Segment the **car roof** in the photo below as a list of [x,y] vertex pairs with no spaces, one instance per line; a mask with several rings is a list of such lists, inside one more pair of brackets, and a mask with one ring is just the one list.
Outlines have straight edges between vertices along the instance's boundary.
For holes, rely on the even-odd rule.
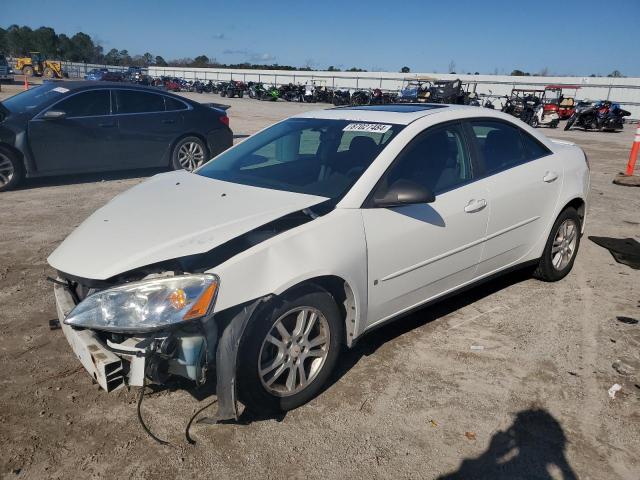
[[420,118],[442,112],[449,112],[453,110],[466,109],[471,109],[478,111],[479,107],[458,105],[421,103],[417,104],[411,103],[342,107],[306,112],[296,115],[292,118],[307,118],[330,119],[394,124],[407,125]]

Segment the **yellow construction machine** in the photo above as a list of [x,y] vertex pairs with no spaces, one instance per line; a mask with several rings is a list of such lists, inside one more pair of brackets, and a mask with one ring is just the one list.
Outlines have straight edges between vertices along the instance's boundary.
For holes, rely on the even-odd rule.
[[38,52],[30,52],[31,57],[21,57],[16,59],[15,73],[21,72],[27,76],[43,76],[46,78],[62,78],[63,74],[61,62],[46,59],[43,55]]

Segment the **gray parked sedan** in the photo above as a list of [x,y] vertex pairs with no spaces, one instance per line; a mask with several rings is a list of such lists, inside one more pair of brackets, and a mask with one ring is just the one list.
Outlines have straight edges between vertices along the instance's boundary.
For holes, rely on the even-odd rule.
[[30,89],[0,103],[0,191],[15,187],[23,178],[75,173],[157,167],[192,170],[232,145],[233,134],[229,127],[229,120],[222,105],[202,104],[155,88],[104,82],[51,82]]

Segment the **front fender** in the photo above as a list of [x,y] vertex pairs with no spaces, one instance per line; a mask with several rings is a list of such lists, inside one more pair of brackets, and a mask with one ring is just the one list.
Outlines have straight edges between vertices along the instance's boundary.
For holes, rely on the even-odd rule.
[[367,255],[364,229],[360,210],[338,208],[326,215],[291,230],[284,232],[241,253],[212,269],[220,277],[220,288],[216,310],[222,311],[274,294],[281,294],[293,286],[318,277],[333,276],[343,279],[353,293],[355,310],[353,318],[353,337],[348,339],[348,343],[360,335],[367,308]]

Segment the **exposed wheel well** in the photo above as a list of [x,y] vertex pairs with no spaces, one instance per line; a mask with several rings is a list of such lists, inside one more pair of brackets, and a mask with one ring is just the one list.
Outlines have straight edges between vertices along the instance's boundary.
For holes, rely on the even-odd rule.
[[565,205],[561,211],[563,211],[570,207],[576,210],[581,220],[582,225],[584,225],[585,213],[586,204],[584,200],[580,198],[575,198]]
[[340,277],[328,275],[309,279],[293,286],[283,293],[289,293],[293,291],[309,285],[315,285],[320,287],[330,293],[335,300],[338,307],[345,322],[345,334],[344,343],[350,346],[354,338],[356,322],[356,309],[355,296],[352,289],[346,281]]
[[17,159],[21,161],[22,163],[23,168],[26,169],[25,160],[24,156],[21,151],[20,151],[11,145],[6,143],[0,143],[0,150],[3,150],[9,154],[10,154],[14,155]]

